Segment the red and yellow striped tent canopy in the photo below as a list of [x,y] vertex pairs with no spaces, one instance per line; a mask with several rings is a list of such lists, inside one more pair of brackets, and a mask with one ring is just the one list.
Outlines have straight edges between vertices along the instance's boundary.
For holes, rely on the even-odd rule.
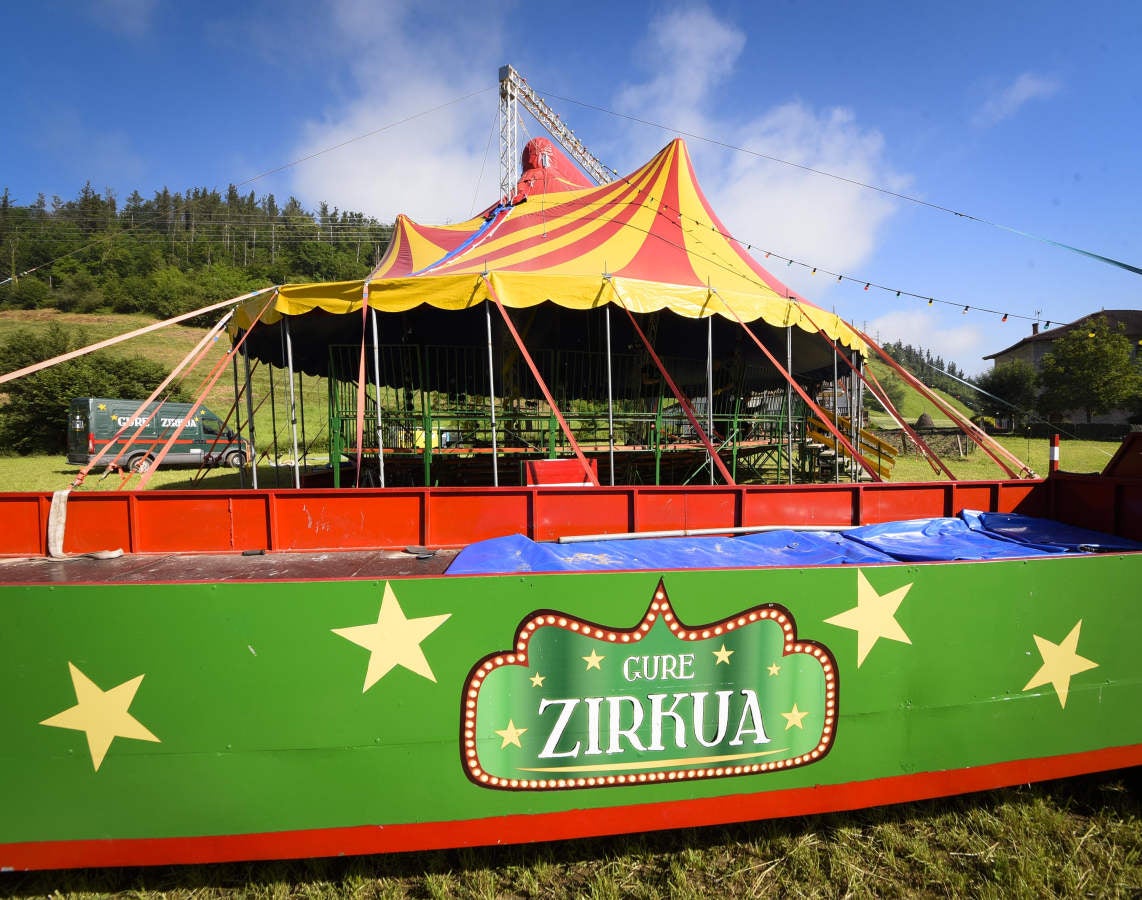
[[[718,315],[733,321],[763,321],[774,327],[795,326],[809,332],[821,331],[851,349],[864,350],[864,343],[844,321],[801,298],[757,263],[716,216],[697,182],[685,143],[677,138],[631,175],[601,186],[567,186],[573,179],[556,174],[544,177],[551,164],[527,170],[515,197],[468,221],[447,225],[423,225],[401,215],[396,221],[391,245],[373,273],[366,280],[284,285],[260,321],[265,324],[319,310],[335,314],[359,312],[363,301],[380,312],[396,313],[427,305],[443,310],[467,309],[496,295],[507,308],[528,308],[547,301],[569,309],[588,309],[613,304],[641,314],[665,309],[690,319]],[[259,297],[238,310],[236,326],[248,329],[263,302]]]

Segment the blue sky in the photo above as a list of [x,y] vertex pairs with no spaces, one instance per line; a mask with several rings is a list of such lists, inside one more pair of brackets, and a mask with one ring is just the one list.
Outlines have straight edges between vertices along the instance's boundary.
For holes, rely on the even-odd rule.
[[[388,220],[400,211],[425,222],[463,220],[498,195],[495,119],[498,67],[511,62],[608,167],[629,172],[678,133],[686,135],[700,182],[731,233],[798,264],[772,267],[796,289],[885,341],[899,339],[924,346],[975,374],[990,367],[982,358],[1030,334],[1030,319],[1063,323],[1100,308],[1139,308],[1142,277],[1033,239],[758,156],[776,157],[1142,266],[1142,4],[1127,2],[891,2],[546,3],[357,0],[224,3],[163,0],[76,0],[70,3],[4,4],[0,24],[7,39],[0,66],[7,92],[0,179],[16,203],[32,203],[38,193],[73,198],[85,182],[119,195],[242,184],[242,190],[357,210]],[[854,280],[810,275],[813,265]],[[864,280],[892,289],[863,291]],[[1010,313],[1006,324],[983,308]]]

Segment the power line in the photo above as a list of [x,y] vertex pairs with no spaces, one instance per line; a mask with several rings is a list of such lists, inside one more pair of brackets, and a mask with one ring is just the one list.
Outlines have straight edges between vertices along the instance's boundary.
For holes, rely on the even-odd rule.
[[681,129],[559,95],[549,94],[553,98],[612,116],[689,138],[736,152],[748,155],[835,180],[932,209],[1054,246],[1119,268],[1142,276],[1142,268],[1093,251],[1084,249],[1031,232],[1026,231],[907,194],[813,167]]

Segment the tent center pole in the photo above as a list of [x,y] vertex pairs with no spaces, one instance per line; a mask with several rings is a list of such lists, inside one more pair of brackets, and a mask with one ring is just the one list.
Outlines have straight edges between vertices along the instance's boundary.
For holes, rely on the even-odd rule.
[[283,332],[287,370],[289,381],[289,412],[291,429],[293,466],[294,474],[293,478],[295,489],[300,489],[300,462],[298,450],[298,422],[297,407],[294,377],[292,340],[289,327],[289,316],[284,316],[283,321]]
[[385,488],[385,474],[382,411],[381,392],[381,378],[379,364],[379,335],[376,309],[371,307],[370,311],[373,345],[373,358],[376,411],[376,432],[378,447],[379,486]]
[[[707,318],[707,355],[706,368],[707,392],[707,432],[713,442],[715,438],[713,419],[713,338],[712,328],[713,316]],[[715,483],[714,461],[711,454],[709,461],[709,477],[711,486]]]
[[248,346],[243,344],[242,351],[245,373],[245,387],[251,462],[251,488],[258,489],[257,466],[257,454],[255,434],[254,410],[251,387],[251,375]]
[[[853,395],[851,409],[851,441],[854,447],[858,447],[859,443],[861,427],[862,385],[861,376],[863,363],[863,359],[857,351],[852,352],[854,378],[852,379]],[[856,460],[853,460],[850,472],[850,480],[854,481],[858,480]]]
[[787,469],[789,484],[793,484],[794,479],[793,468],[793,417],[792,402],[793,398],[792,381],[793,376],[792,359],[792,326],[787,326],[786,331],[787,344],[786,361],[786,370],[788,374],[786,388],[786,404],[787,408],[786,427]]
[[613,388],[611,317],[609,304],[605,311],[606,343],[607,383],[608,423],[609,464],[610,485],[615,486],[615,444]]
[[[241,393],[240,395],[237,361],[237,355],[231,357],[234,392],[234,403],[233,407],[234,421],[234,430],[240,437],[242,430],[240,411]],[[240,489],[245,487],[245,471],[244,466],[239,468],[238,472]]]
[[280,452],[278,438],[278,431],[276,419],[276,387],[274,375],[274,367],[270,364],[267,368],[269,381],[272,447],[272,452],[274,483],[275,488],[280,487]]
[[[839,387],[837,357],[841,351],[835,339],[833,342],[833,379],[832,400],[834,419],[834,423],[839,423]],[[834,466],[834,482],[839,484],[839,467]]]
[[494,365],[490,300],[485,302],[488,361],[490,417],[491,423],[491,438],[493,485],[498,487],[498,465],[497,428],[495,408]]

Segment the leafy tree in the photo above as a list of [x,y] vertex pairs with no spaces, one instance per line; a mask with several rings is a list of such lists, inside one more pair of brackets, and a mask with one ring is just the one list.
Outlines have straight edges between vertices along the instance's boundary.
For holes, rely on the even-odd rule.
[[[102,353],[94,353],[43,370],[5,384],[9,402],[0,407],[0,445],[6,453],[66,453],[68,407],[71,398],[85,396],[145,398],[165,377],[163,366],[140,357],[128,358]],[[83,346],[85,342],[80,332],[72,332],[54,323],[46,331],[16,330],[0,348],[0,371],[10,372]]]
[[1011,417],[1020,422],[1025,420],[1028,412],[1035,404],[1037,389],[1037,375],[1033,366],[1023,360],[1015,360],[995,367],[975,379],[976,384],[984,393],[977,399],[977,406],[983,414],[998,417]]
[[1060,415],[1072,410],[1083,410],[1088,423],[1097,415],[1134,404],[1142,390],[1142,368],[1137,360],[1132,358],[1132,349],[1121,324],[1115,327],[1103,316],[1098,315],[1076,325],[1055,340],[1051,351],[1044,358],[1038,381],[1042,391],[1038,404],[1045,413]]

